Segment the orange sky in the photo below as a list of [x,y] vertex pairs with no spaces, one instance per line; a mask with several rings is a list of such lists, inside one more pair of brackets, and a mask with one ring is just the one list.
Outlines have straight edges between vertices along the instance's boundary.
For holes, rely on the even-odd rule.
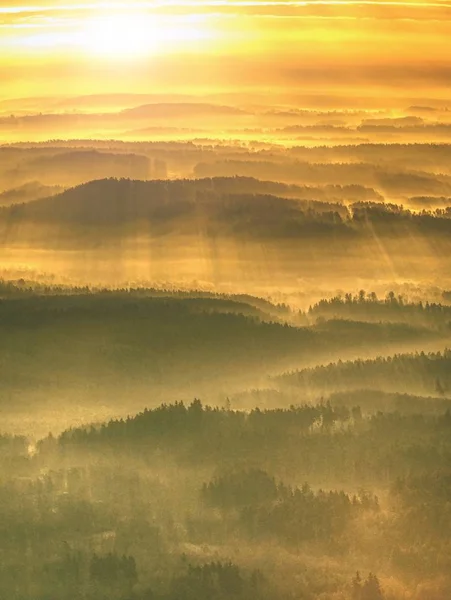
[[122,92],[182,92],[194,93],[221,90],[281,90],[308,92],[325,91],[355,95],[397,96],[404,95],[446,99],[451,83],[451,2],[305,2],[218,0],[139,2],[57,2],[38,0],[35,5],[12,2],[0,8],[0,98]]

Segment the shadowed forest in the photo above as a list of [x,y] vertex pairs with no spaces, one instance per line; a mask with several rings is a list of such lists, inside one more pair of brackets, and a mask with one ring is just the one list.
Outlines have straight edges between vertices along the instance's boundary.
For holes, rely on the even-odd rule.
[[387,99],[316,96],[246,99],[230,94],[178,96],[134,93],[0,100],[0,462],[0,598],[7,600],[450,600],[451,589],[451,112],[447,102],[436,97]]

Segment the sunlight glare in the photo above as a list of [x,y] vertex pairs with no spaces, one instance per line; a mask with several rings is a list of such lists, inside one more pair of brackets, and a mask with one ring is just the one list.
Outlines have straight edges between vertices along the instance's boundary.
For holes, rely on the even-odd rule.
[[157,15],[135,13],[137,14],[117,14],[106,16],[93,17],[85,24],[82,36],[81,43],[84,48],[89,54],[120,59],[134,58],[156,53],[180,50],[180,45],[187,43],[197,43],[210,37],[210,31],[199,23],[199,19],[194,19],[190,16],[165,18]]

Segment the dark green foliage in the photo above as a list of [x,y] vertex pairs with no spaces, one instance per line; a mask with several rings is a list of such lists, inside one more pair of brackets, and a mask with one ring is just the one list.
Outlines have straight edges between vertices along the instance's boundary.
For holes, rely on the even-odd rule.
[[174,581],[171,597],[183,600],[221,600],[224,598],[245,598],[244,593],[251,591],[246,589],[248,583],[243,578],[238,567],[230,563],[212,563],[199,566],[193,566],[189,565],[187,573]]
[[110,586],[114,587],[121,584],[131,587],[137,582],[137,575],[135,559],[131,556],[124,555],[120,557],[115,554],[110,553],[104,556],[98,556],[94,554],[91,559],[89,567],[89,577],[92,582],[105,586]]
[[[342,594],[346,600],[401,600],[394,594],[384,596],[379,578],[371,574],[347,584],[348,563],[385,573],[393,572],[413,588],[423,577],[437,577],[451,567],[449,562],[451,422],[450,415],[363,414],[357,406],[352,410],[324,403],[273,410],[254,410],[248,413],[204,407],[198,399],[188,405],[178,402],[100,426],[69,430],[57,438],[50,436],[38,443],[35,456],[24,454],[24,441],[2,438],[10,456],[21,456],[28,466],[27,476],[18,475],[13,464],[5,462],[0,490],[0,550],[4,559],[0,569],[0,596],[21,600],[83,600],[289,600],[295,597],[334,599]],[[299,559],[299,573],[279,562],[278,555]],[[311,561],[329,561],[332,566],[314,571]],[[305,567],[301,557],[312,557]],[[188,553],[181,565],[178,556]]]
[[445,351],[432,353],[399,354],[392,356],[381,356],[375,359],[365,360],[359,359],[351,361],[332,363],[326,366],[322,365],[311,369],[306,369],[279,377],[275,380],[282,385],[286,385],[309,389],[315,388],[318,393],[327,391],[334,392],[345,389],[380,389],[384,391],[409,392],[414,393],[420,390],[430,395],[437,393],[437,384],[444,395],[451,387],[451,351],[447,349]]
[[420,476],[408,476],[398,480],[392,485],[391,492],[393,500],[397,506],[397,516],[396,529],[399,533],[398,541],[399,545],[393,559],[397,567],[426,573],[436,569],[447,570],[451,568],[451,474],[449,468],[440,471],[435,470]]
[[403,415],[396,413],[378,413],[367,420],[350,421],[350,410],[345,407],[334,407],[328,403],[316,405],[303,405],[283,410],[253,410],[248,414],[232,410],[204,407],[197,401],[187,407],[182,403],[146,410],[135,417],[124,420],[114,420],[99,428],[81,428],[64,432],[59,439],[60,451],[75,452],[81,447],[94,451],[105,447],[118,452],[144,453],[150,461],[156,451],[165,451],[180,464],[226,465],[232,463],[257,464],[271,472],[302,473],[309,478],[334,478],[338,473],[349,481],[391,481],[410,472],[422,473],[432,468],[446,466],[451,456],[450,426],[447,415]]
[[274,478],[269,477],[267,473],[260,469],[254,469],[244,472],[234,472],[219,478],[215,479],[209,483],[204,485],[202,489],[202,497],[206,503],[212,506],[217,506],[226,509],[249,505],[257,505],[267,503],[276,500],[282,491],[276,483]]
[[365,582],[364,580],[363,582],[358,571],[352,582],[352,600],[383,600],[384,596],[377,576],[370,572]]
[[[4,351],[0,367],[0,388],[13,396],[15,410],[30,410],[34,404],[47,403],[64,393],[82,402],[88,396],[91,410],[96,403],[108,404],[112,413],[117,415],[117,405],[125,413],[123,402],[139,393],[139,406],[143,390],[173,393],[185,392],[193,386],[204,392],[217,391],[219,384],[245,385],[261,376],[262,371],[284,370],[295,364],[310,362],[314,358],[364,346],[369,336],[375,346],[430,338],[430,332],[424,329],[394,324],[374,324],[338,321],[311,327],[289,326],[283,319],[290,316],[286,309],[257,299],[241,298],[187,296],[134,290],[102,291],[79,290],[76,294],[59,293],[50,295],[27,293],[28,287],[4,285],[8,298],[0,301],[0,351]],[[130,410],[135,410],[138,403],[130,402]]]
[[[326,236],[335,242],[341,241],[351,249],[352,243],[373,237],[375,232],[383,237],[404,236],[438,236],[443,246],[448,247],[447,237],[451,231],[451,222],[448,209],[415,213],[394,204],[375,202],[356,202],[348,208],[339,203],[281,197],[262,192],[234,193],[222,190],[235,187],[213,183],[214,179],[163,181],[147,181],[128,179],[101,179],[95,175],[117,169],[120,174],[141,173],[145,180],[150,167],[148,158],[141,155],[124,155],[93,151],[71,151],[53,156],[36,158],[34,167],[44,169],[48,164],[57,170],[70,161],[73,174],[68,182],[77,183],[84,180],[79,171],[93,170],[91,181],[52,197],[0,209],[0,229],[6,241],[47,245],[56,237],[72,248],[81,243],[90,247],[100,239],[102,244],[110,244],[118,239],[127,239],[137,234],[151,236],[184,234],[197,237],[201,230],[206,238],[218,236],[237,238],[273,240],[277,243],[289,240],[303,246]],[[280,181],[284,173],[292,181],[300,182],[304,171],[304,182],[316,185],[332,175],[345,185],[350,174],[361,175],[360,183],[374,182],[382,178],[386,187],[397,187],[402,174],[389,175],[365,164],[352,165],[346,164],[322,165],[290,161],[286,164],[236,161],[222,163],[223,175],[259,176],[263,171]],[[30,237],[22,236],[27,224],[46,224],[56,228],[48,238],[37,231]],[[221,173],[221,164],[196,165],[195,174],[202,176]],[[416,176],[423,183],[435,184],[434,177],[426,178],[409,173],[405,178],[407,183]],[[14,175],[17,181],[22,177],[20,171]],[[269,187],[255,184],[254,189]]]
[[236,518],[229,512],[233,509],[238,511],[238,528],[253,538],[276,538],[282,543],[294,545],[309,541],[320,541],[332,546],[340,540],[352,517],[358,515],[360,510],[378,510],[377,499],[366,493],[352,499],[342,491],[340,492],[319,490],[315,493],[307,483],[300,488],[293,488],[277,482],[263,470],[255,470],[235,472],[213,480],[202,487],[202,497],[208,505],[220,508],[229,513],[229,518]]
[[373,322],[387,321],[426,325],[449,328],[451,320],[451,307],[437,303],[423,302],[410,302],[401,295],[396,296],[393,292],[389,292],[384,299],[379,299],[374,292],[368,293],[361,289],[358,295],[348,293],[343,296],[336,296],[330,299],[323,299],[309,308],[308,316],[315,319],[343,319],[366,320]]

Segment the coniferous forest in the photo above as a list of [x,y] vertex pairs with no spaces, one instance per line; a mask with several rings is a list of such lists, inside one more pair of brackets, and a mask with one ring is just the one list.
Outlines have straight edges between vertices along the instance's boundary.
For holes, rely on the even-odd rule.
[[75,599],[160,600],[291,599],[354,600],[443,599],[451,592],[450,569],[451,420],[449,328],[450,309],[445,293],[431,301],[388,292],[383,298],[363,290],[313,302],[307,309],[246,294],[147,287],[100,288],[22,280],[2,280],[0,305],[2,434],[0,438],[1,597],[25,600]]
[[0,600],[451,600],[451,0],[41,0],[0,2]]

